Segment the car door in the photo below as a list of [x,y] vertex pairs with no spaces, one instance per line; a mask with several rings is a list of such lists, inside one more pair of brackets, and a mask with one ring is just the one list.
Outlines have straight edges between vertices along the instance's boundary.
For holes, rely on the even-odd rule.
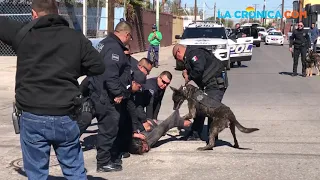
[[247,33],[243,32],[247,35],[247,37],[243,37],[234,39],[228,39],[228,44],[230,51],[230,58],[240,58],[247,57],[251,59],[252,55],[253,43],[253,37],[248,37]]

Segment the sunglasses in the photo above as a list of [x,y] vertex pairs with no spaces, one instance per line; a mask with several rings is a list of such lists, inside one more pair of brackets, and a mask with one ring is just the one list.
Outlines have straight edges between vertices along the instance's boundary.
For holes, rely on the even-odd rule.
[[148,75],[149,75],[150,72],[149,69],[148,69],[144,66],[140,66],[145,69]]
[[171,83],[169,82],[164,81],[160,76],[160,80],[161,79],[163,84],[169,85]]

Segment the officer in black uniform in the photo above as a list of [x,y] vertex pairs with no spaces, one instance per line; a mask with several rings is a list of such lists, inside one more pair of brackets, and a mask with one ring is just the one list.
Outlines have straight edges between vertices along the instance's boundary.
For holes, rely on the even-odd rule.
[[124,51],[128,49],[124,46],[132,39],[131,31],[132,33],[132,26],[125,21],[118,23],[115,29],[114,33],[109,33],[107,37],[99,43],[97,48],[103,58],[106,69],[104,75],[95,76],[89,79],[90,98],[93,103],[95,111],[95,116],[98,121],[97,150],[97,171],[101,172],[118,171],[122,170],[121,164],[113,163],[116,162],[120,152],[118,148],[114,142],[118,134],[120,117],[123,106],[122,101],[127,91],[126,86],[131,83],[131,68],[128,59],[124,53]]
[[[224,67],[221,61],[214,56],[211,51],[206,50],[206,49],[193,46],[188,47],[178,44],[173,47],[173,55],[175,59],[180,61],[184,61],[186,69],[183,71],[183,75],[186,85],[189,81],[193,80],[198,86],[201,89],[212,98],[220,102],[222,101],[223,97],[228,85],[226,72]],[[197,115],[192,126],[192,132],[187,136],[189,140],[198,140],[202,132],[205,117]],[[208,126],[209,127],[212,120],[209,117]]]
[[229,36],[230,39],[235,39],[240,38],[244,36],[245,36],[245,35],[240,28],[240,24],[238,22],[235,26],[235,29],[233,29],[231,34]]
[[164,71],[157,77],[147,79],[146,84],[143,85],[143,90],[149,92],[151,96],[151,97],[148,101],[148,105],[146,108],[146,115],[147,119],[152,120],[157,120],[159,111],[160,111],[161,105],[162,100],[166,89],[170,83],[172,79],[172,74],[168,71]]
[[[289,47],[290,52],[293,53],[293,72],[292,76],[297,76],[297,72],[298,60],[300,54],[301,54],[302,72],[302,76],[305,77],[306,77],[306,58],[307,50],[311,48],[311,42],[310,37],[307,30],[304,30],[304,27],[303,22],[299,22],[298,24],[298,28],[294,30],[290,38],[290,42]],[[294,46],[294,49],[291,47]]]

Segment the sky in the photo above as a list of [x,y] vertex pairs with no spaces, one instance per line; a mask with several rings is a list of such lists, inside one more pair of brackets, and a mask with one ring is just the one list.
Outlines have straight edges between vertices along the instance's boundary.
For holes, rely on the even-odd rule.
[[[249,6],[253,6],[254,8],[254,4],[258,4],[255,6],[257,7],[257,11],[262,11],[264,2],[264,0],[197,0],[197,5],[199,9],[203,9],[204,5],[203,7],[204,2],[206,2],[207,6],[205,4],[205,18],[213,16],[214,12],[214,4],[216,1],[216,7],[218,12],[219,8],[221,12],[229,11],[232,15],[235,11],[240,11],[245,10],[245,8]],[[281,11],[281,6],[282,0],[266,0],[266,10],[273,11]],[[184,7],[186,3],[187,8],[192,7],[194,7],[194,0],[182,0],[181,6]],[[284,0],[284,10],[292,10],[292,4],[293,0]]]

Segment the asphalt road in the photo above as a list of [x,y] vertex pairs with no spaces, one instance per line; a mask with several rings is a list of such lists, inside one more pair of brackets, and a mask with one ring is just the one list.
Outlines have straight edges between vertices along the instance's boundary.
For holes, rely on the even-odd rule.
[[[213,180],[217,179],[240,180],[301,180],[315,180],[320,178],[320,129],[320,104],[319,97],[320,89],[319,76],[306,78],[300,77],[292,77],[285,74],[292,71],[292,60],[287,46],[262,46],[253,50],[253,59],[249,62],[243,62],[243,67],[235,67],[228,71],[230,85],[223,100],[225,104],[231,107],[240,123],[246,127],[255,127],[261,130],[250,134],[246,134],[236,131],[240,147],[248,149],[235,149],[230,147],[233,143],[232,135],[228,129],[224,130],[219,136],[221,140],[213,150],[204,152],[195,151],[197,147],[204,146],[206,142],[196,141],[181,141],[174,138],[177,133],[175,129],[171,130],[158,147],[154,148],[148,153],[142,156],[134,155],[124,160],[123,171],[111,173],[95,173],[95,162],[96,150],[87,145],[84,153],[89,179],[132,180],[161,180],[165,179],[172,180]],[[21,155],[18,138],[10,128],[10,119],[3,118],[7,125],[1,127],[0,131],[6,131],[0,139],[3,143],[0,147],[1,168],[0,179],[26,179],[23,175],[23,170],[13,168],[21,166],[19,159]],[[171,86],[178,87],[183,84],[181,72],[174,70],[175,63],[170,55],[171,48],[162,48],[161,53],[161,65],[158,69],[154,69],[151,76],[155,76],[164,70],[169,70],[175,75]],[[171,99],[172,91],[168,88],[165,95],[159,118],[163,119],[173,112]],[[54,178],[62,175],[59,168],[54,156],[50,172]],[[84,141],[86,145],[94,142],[95,133],[86,133]],[[186,103],[181,109],[182,115],[186,113]],[[140,58],[147,53],[135,55]],[[96,126],[91,126],[90,130],[96,130]],[[301,72],[301,63],[299,62],[299,72]],[[17,161],[10,164],[15,158]],[[5,101],[4,106],[9,104]]]

